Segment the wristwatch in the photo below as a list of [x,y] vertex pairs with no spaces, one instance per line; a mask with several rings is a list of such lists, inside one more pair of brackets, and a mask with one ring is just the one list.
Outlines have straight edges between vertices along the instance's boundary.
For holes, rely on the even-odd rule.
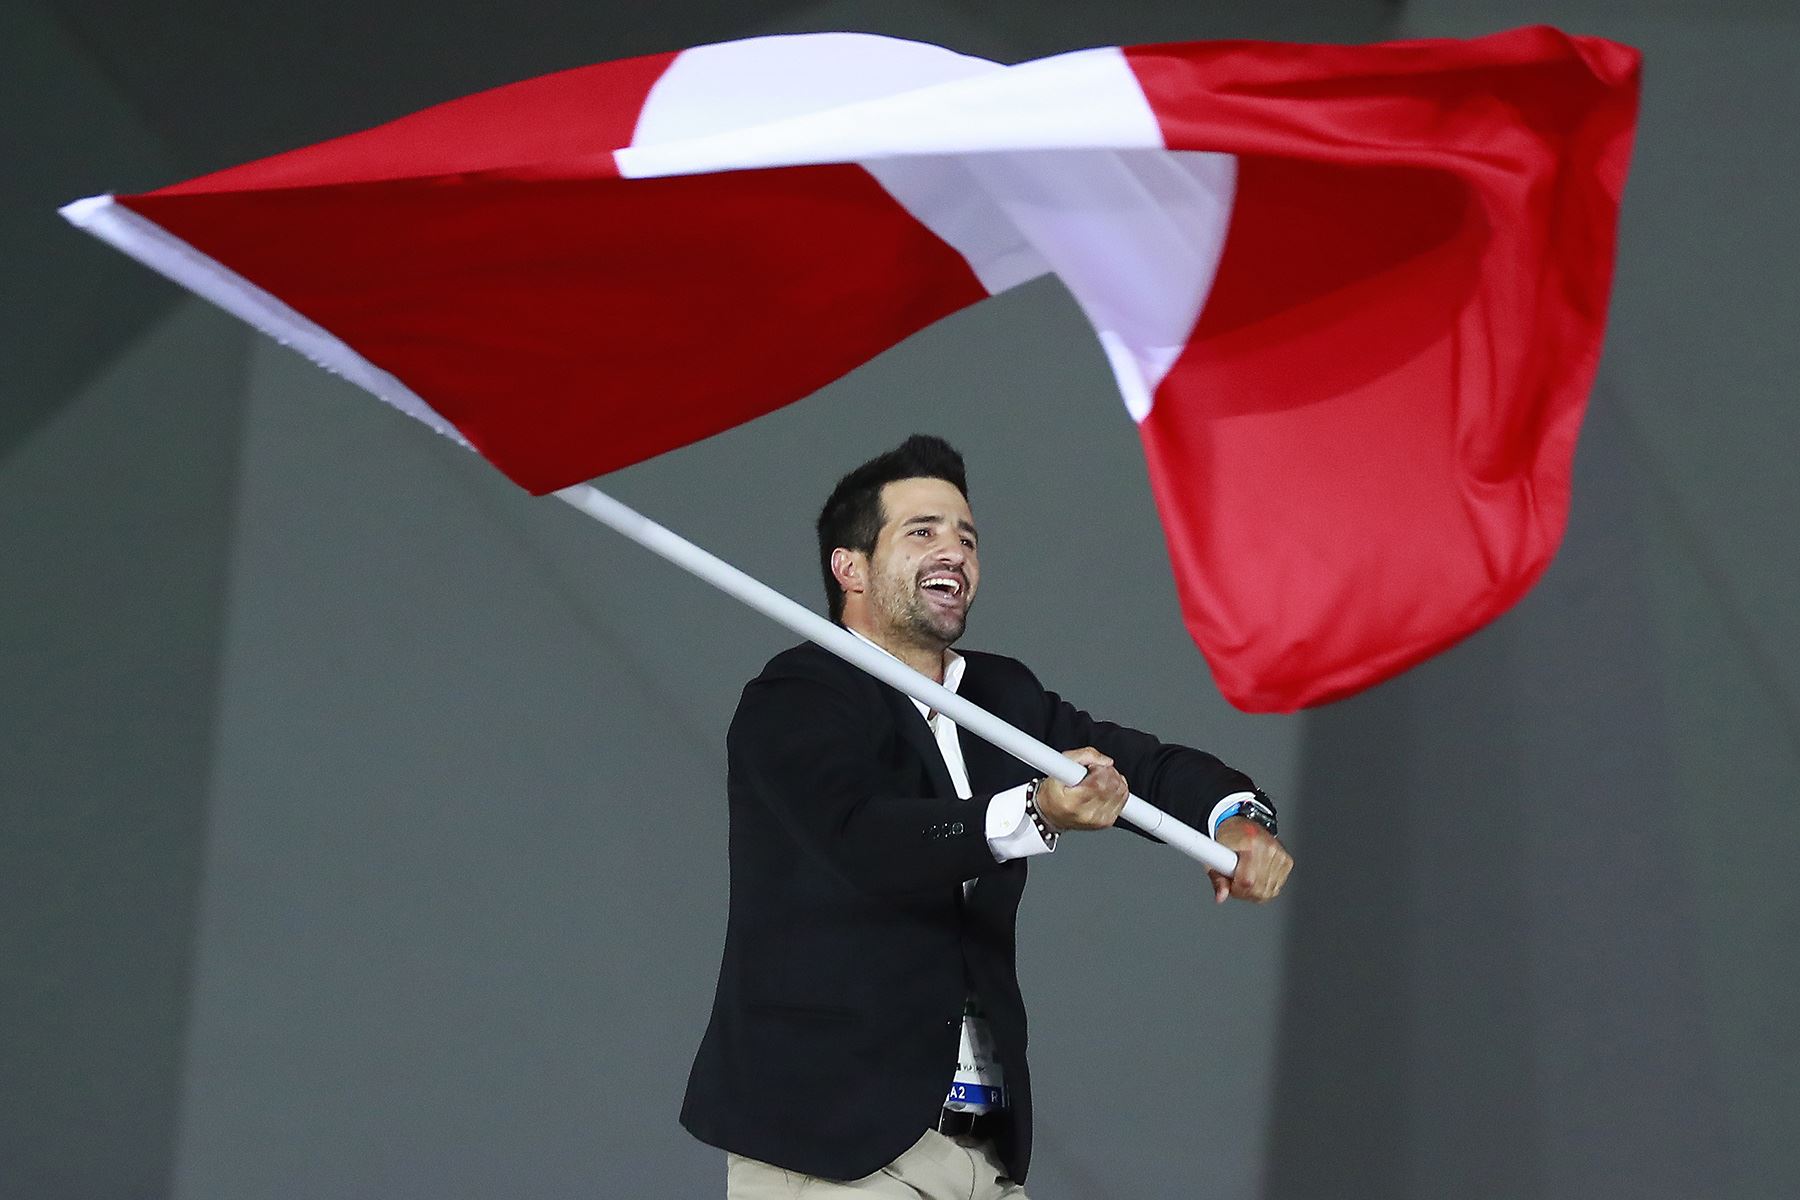
[[1234,816],[1241,817],[1263,828],[1272,835],[1278,835],[1278,825],[1276,812],[1273,803],[1261,789],[1257,788],[1250,794],[1249,798],[1238,802],[1220,816],[1215,828]]

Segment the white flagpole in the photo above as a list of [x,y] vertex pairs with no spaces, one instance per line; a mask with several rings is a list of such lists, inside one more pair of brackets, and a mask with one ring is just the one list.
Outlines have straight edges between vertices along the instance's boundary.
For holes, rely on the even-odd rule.
[[[896,659],[595,488],[584,483],[555,492],[556,496],[621,534],[931,708],[945,713],[957,724],[1065,785],[1078,785],[1086,769],[1052,747],[1028,735],[926,677]],[[1235,873],[1236,853],[1132,794],[1121,814],[1134,825],[1227,877]]]
[[[948,715],[958,724],[1064,784],[1076,785],[1086,773],[1083,767],[1046,744],[1023,733],[835,625],[589,485],[581,484],[554,494],[641,545],[918,700]],[[345,345],[273,297],[104,195],[66,205],[60,212],[66,219],[266,332],[463,445],[468,442],[399,381],[373,367]],[[1129,797],[1122,815],[1136,826],[1226,876],[1235,872],[1236,855],[1210,838],[1135,796]]]

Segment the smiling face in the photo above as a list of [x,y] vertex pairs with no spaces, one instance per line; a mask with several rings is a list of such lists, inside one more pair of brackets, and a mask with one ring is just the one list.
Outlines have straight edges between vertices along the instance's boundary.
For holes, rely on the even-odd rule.
[[954,484],[937,478],[907,478],[884,485],[881,494],[883,522],[872,554],[864,561],[862,555],[842,550],[853,577],[839,580],[845,585],[847,624],[867,624],[876,640],[924,650],[941,651],[961,638],[979,582],[977,535],[967,500]]

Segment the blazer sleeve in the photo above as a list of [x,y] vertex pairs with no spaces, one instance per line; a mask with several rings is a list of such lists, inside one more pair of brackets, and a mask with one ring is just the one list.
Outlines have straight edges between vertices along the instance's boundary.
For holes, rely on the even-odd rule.
[[908,794],[903,789],[917,780],[897,763],[882,764],[880,731],[866,699],[854,697],[831,681],[809,674],[766,674],[747,685],[726,739],[733,784],[767,809],[800,842],[855,888],[870,894],[902,894],[953,885],[1000,868],[987,843],[984,817],[988,795],[965,800]]
[[[1044,698],[1044,740],[1061,751],[1090,745],[1112,758],[1133,793],[1204,833],[1206,822],[1218,800],[1231,793],[1255,789],[1253,780],[1206,751],[1163,742],[1150,734],[1095,718],[1038,685]],[[1160,840],[1122,819],[1119,826],[1151,840]]]

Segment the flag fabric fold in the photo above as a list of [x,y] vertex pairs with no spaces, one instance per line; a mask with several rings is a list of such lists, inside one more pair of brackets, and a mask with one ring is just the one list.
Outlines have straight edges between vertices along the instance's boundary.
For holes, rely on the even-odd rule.
[[1567,517],[1572,451],[1602,341],[1618,208],[1635,119],[1639,55],[1622,45],[1537,27],[1481,38],[1330,47],[1237,42],[1092,49],[1008,67],[925,44],[853,33],[758,38],[565,71],[445,103],[385,125],[144,194],[81,200],[63,210],[71,220],[476,450],[526,489],[545,493],[711,435],[801,398],[935,320],[1034,277],[1056,274],[1086,314],[1142,439],[1186,623],[1228,699],[1247,710],[1291,710],[1366,688],[1463,637],[1513,604],[1550,562]]

